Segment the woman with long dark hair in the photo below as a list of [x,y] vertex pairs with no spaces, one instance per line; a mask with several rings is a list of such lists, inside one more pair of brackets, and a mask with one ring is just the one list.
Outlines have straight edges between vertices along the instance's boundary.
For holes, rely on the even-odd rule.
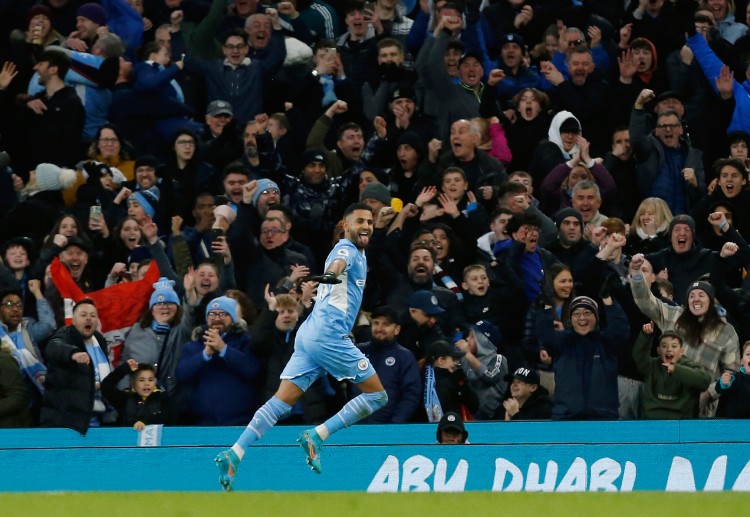
[[[737,370],[739,366],[739,339],[734,328],[718,310],[715,300],[715,289],[709,282],[699,281],[691,283],[686,296],[687,302],[681,306],[670,305],[656,298],[648,287],[641,270],[645,258],[641,253],[632,258],[630,265],[630,283],[634,299],[640,310],[648,317],[663,331],[674,330],[683,336],[683,348],[685,357],[701,366],[716,380],[724,370]],[[700,410],[701,416],[713,416],[717,405],[711,402],[709,392],[704,392],[701,397]],[[730,243],[724,246],[737,246]]]

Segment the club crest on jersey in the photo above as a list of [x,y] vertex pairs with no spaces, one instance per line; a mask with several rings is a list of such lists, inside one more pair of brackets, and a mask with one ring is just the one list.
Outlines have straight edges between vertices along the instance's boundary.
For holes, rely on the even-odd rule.
[[340,248],[337,253],[338,255],[345,256],[349,257],[349,252],[348,250],[344,248]]
[[360,371],[364,371],[368,369],[369,363],[367,359],[361,359],[357,364],[357,367]]
[[391,366],[395,365],[396,361],[394,357],[390,356],[385,359],[385,362],[386,366]]

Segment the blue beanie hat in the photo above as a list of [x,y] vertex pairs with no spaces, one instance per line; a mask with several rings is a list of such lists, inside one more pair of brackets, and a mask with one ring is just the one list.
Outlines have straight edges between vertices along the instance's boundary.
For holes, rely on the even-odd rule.
[[131,194],[130,198],[137,202],[144,210],[149,217],[153,218],[155,215],[155,206],[159,200],[157,188],[155,193],[150,189],[148,190],[142,190],[134,192]]
[[208,313],[213,310],[221,310],[229,314],[234,323],[237,319],[237,302],[233,299],[227,296],[221,296],[210,301],[207,306],[205,316],[207,320],[208,316]]
[[257,180],[257,186],[258,186],[257,190],[253,196],[252,202],[255,206],[261,194],[264,190],[270,189],[274,189],[279,190],[278,185],[273,181],[269,179],[264,178]]
[[158,303],[173,303],[179,306],[180,302],[178,296],[173,287],[175,282],[165,277],[161,277],[157,282],[153,284],[154,289],[155,289],[150,298],[149,303],[149,308],[153,308],[154,305]]

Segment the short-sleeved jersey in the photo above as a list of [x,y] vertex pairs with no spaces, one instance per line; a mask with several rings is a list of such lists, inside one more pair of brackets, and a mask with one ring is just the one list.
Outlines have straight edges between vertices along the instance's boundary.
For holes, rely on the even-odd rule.
[[327,258],[325,264],[326,271],[334,260],[344,260],[347,266],[339,277],[343,282],[339,284],[319,284],[317,291],[317,296],[313,310],[310,315],[301,326],[297,334],[309,340],[321,341],[340,340],[348,336],[353,328],[361,305],[366,278],[367,264],[365,253],[361,251],[348,239],[341,239],[335,246]]

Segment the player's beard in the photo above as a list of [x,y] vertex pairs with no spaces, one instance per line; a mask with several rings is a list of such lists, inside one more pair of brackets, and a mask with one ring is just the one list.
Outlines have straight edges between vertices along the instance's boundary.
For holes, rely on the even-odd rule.
[[364,249],[368,246],[370,238],[371,238],[371,234],[368,234],[366,238],[360,235],[359,231],[350,230],[349,235],[349,239],[360,249]]

